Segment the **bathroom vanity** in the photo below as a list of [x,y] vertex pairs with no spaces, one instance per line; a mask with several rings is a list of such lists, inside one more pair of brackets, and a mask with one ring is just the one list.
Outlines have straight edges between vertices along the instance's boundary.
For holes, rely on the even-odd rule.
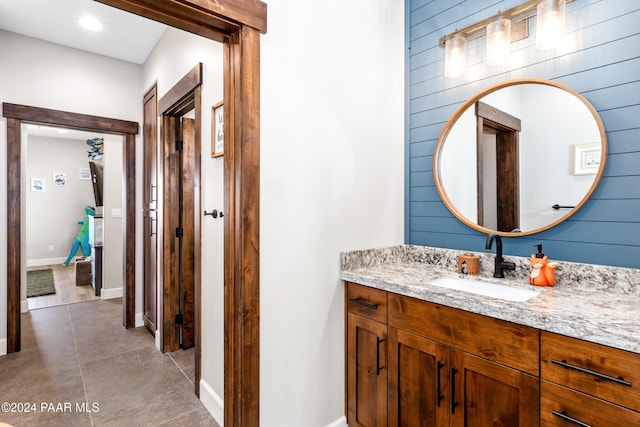
[[[508,257],[516,262],[516,270],[504,279],[492,279],[493,254],[480,253],[480,276],[466,277],[456,274],[456,259],[462,252],[444,249],[413,246],[400,246],[375,250],[350,252],[342,255],[342,278],[345,284],[347,418],[349,426],[489,426],[554,426],[579,425],[583,426],[640,425],[640,270],[562,262],[557,271],[557,285],[551,288],[536,288],[528,285],[527,275],[530,270],[528,258]],[[485,285],[535,291],[530,297],[511,299],[511,292],[489,296],[477,292],[434,285],[443,277],[469,282],[469,288]]]

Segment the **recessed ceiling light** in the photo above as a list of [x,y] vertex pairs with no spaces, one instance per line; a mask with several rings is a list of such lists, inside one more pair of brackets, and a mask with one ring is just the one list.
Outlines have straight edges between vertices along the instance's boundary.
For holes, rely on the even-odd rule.
[[102,23],[95,18],[90,16],[87,16],[80,18],[78,22],[85,28],[90,30],[93,31],[99,31],[103,29],[103,27]]

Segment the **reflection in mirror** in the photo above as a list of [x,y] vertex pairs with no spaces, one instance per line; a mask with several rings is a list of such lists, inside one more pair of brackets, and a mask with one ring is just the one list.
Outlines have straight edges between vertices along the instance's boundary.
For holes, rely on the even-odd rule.
[[450,119],[440,135],[434,158],[434,173],[437,188],[445,204],[453,214],[466,224],[482,232],[496,230],[505,235],[527,235],[547,229],[566,219],[585,203],[597,185],[605,166],[607,147],[605,132],[601,120],[591,105],[576,92],[558,83],[536,79],[507,81],[490,88],[473,97],[458,109]]

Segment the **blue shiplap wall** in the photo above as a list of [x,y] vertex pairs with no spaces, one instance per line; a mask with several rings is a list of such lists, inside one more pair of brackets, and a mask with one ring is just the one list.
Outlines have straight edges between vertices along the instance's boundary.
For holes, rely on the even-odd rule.
[[444,79],[444,49],[438,46],[438,40],[444,35],[520,4],[524,0],[406,0],[407,72],[407,112],[405,241],[411,244],[470,250],[483,251],[486,236],[464,225],[449,212],[440,199],[434,183],[432,167],[434,149],[440,132],[450,116],[460,104],[477,92],[502,80],[527,77],[543,78],[560,82],[578,91],[592,104],[601,116],[607,133],[609,153],[603,179],[589,201],[567,221],[547,231],[533,235],[503,239],[505,254],[527,256],[532,252],[534,244],[541,243],[551,259],[640,268],[640,2],[636,0],[575,0],[567,4],[567,43],[562,51],[540,52],[535,49],[535,18],[530,23],[530,38],[512,44],[512,54],[519,58],[519,64],[501,68],[487,68],[484,64],[484,37],[467,43],[468,55],[467,64],[477,67],[475,78]]

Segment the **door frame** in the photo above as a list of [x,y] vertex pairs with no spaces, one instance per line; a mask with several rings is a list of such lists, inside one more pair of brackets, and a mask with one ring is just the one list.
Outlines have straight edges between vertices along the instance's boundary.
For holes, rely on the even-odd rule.
[[260,237],[259,233],[260,209],[260,34],[267,31],[267,4],[257,0],[96,0],[102,3],[223,43],[224,117],[224,390],[224,424],[229,427],[236,426],[251,427],[259,425],[259,364],[260,310],[259,283]]
[[111,134],[123,135],[123,191],[125,195],[125,211],[123,228],[125,245],[124,254],[123,317],[123,327],[128,328],[135,327],[135,170],[135,136],[138,132],[138,123],[123,120],[101,117],[9,103],[3,103],[3,115],[7,121],[7,236],[14,236],[7,240],[7,353],[19,352],[21,348],[20,292],[21,285],[21,224],[22,220],[21,193],[22,124],[29,123],[69,128]]
[[193,186],[195,191],[193,212],[184,212],[194,218],[192,229],[185,228],[184,234],[194,234],[194,274],[193,281],[195,297],[194,336],[196,372],[195,379],[196,394],[199,395],[201,343],[201,221],[201,173],[202,79],[203,63],[198,63],[170,89],[158,102],[158,113],[161,118],[161,138],[159,148],[161,166],[158,174],[162,190],[162,202],[160,211],[162,215],[162,234],[160,238],[159,255],[162,264],[160,277],[157,283],[162,283],[160,311],[160,347],[163,352],[177,351],[179,347],[178,332],[174,318],[178,313],[178,268],[175,247],[175,230],[178,226],[177,215],[172,208],[177,202],[178,180],[186,178],[174,176],[168,173],[171,157],[175,155],[175,143],[177,138],[182,138],[177,131],[177,122],[181,116],[193,110],[195,114],[195,124],[194,163],[192,172]]

